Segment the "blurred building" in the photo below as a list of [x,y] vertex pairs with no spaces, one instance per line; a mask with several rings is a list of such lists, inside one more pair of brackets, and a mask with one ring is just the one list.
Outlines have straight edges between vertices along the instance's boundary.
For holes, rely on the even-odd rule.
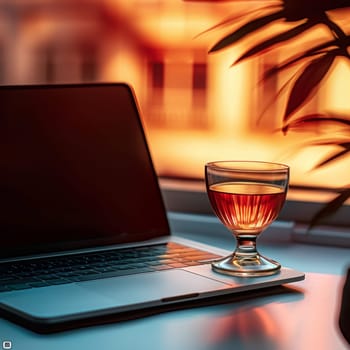
[[[0,84],[26,84],[124,81],[132,85],[138,97],[158,174],[192,177],[202,177],[204,162],[216,159],[250,159],[283,161],[293,166],[292,181],[303,184],[327,184],[327,176],[333,176],[333,172],[310,175],[309,171],[322,155],[320,151],[306,150],[296,157],[284,156],[296,142],[300,141],[300,135],[286,137],[275,131],[280,127],[284,101],[278,102],[275,97],[284,82],[274,78],[263,86],[257,84],[262,71],[280,60],[281,51],[273,51],[267,55],[233,67],[232,63],[246,47],[239,45],[216,54],[208,54],[208,50],[214,42],[222,36],[226,28],[210,31],[206,30],[221,21],[248,8],[251,12],[259,3],[219,2],[171,0],[0,0]],[[314,111],[329,103],[322,96],[314,99],[306,108]],[[334,186],[343,185],[346,172],[342,172]],[[266,112],[262,118],[261,110]]]

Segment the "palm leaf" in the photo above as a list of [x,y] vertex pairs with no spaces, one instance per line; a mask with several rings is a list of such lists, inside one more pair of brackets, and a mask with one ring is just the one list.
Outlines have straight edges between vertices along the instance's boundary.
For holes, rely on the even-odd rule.
[[[336,47],[339,45],[345,45],[344,39],[341,43],[339,40],[332,40],[316,46],[304,52],[303,54],[294,56],[283,63],[275,66],[265,71],[263,77],[263,81],[267,80],[276,74],[292,66],[302,60],[310,57],[328,53],[330,47]],[[337,49],[332,50],[333,54],[343,55],[343,53]],[[346,42],[348,46],[350,43],[350,36],[348,36]]]
[[311,145],[318,146],[337,146],[341,148],[341,150],[334,153],[330,156],[329,156],[315,166],[314,165],[314,169],[317,169],[324,166],[329,164],[329,163],[347,155],[350,151],[350,142],[344,142],[344,140],[329,140],[327,141],[317,141],[312,143]]
[[332,156],[329,156],[321,162],[314,166],[314,169],[317,169],[329,164],[330,163],[336,160],[340,160],[338,159],[341,158],[347,155],[350,151],[350,147],[348,146],[347,148],[343,149],[332,154]]
[[334,35],[337,38],[341,39],[346,38],[346,35],[342,28],[336,23],[331,20],[325,12],[322,17],[322,21],[330,30]]
[[269,49],[275,45],[283,42],[293,38],[304,32],[308,29],[312,27],[315,23],[311,21],[308,21],[288,31],[279,34],[255,46],[240,56],[234,63],[234,65],[246,59],[265,52],[265,50]]
[[330,52],[322,56],[311,61],[304,70],[298,78],[295,83],[291,91],[288,101],[286,109],[283,120],[286,121],[303,103],[307,101],[315,91],[318,86],[329,70],[336,56],[331,52]]
[[[233,16],[231,16],[227,18],[213,26],[198,34],[195,38],[196,38],[211,31],[230,25],[237,22],[243,18],[264,10],[267,10],[275,8],[280,7],[279,5],[268,5],[270,6],[265,6],[253,9],[254,10],[249,11],[245,11],[242,13],[237,14]],[[212,0],[210,1],[214,1],[216,0]]]
[[223,38],[216,43],[209,51],[209,53],[215,52],[234,44],[246,36],[260,29],[276,20],[283,18],[285,13],[282,9],[280,11],[255,19],[245,24],[233,32]]
[[287,90],[288,86],[293,79],[295,78],[296,74],[293,75],[293,76],[289,78],[287,82],[285,82],[281,88],[278,91],[271,99],[266,105],[265,107],[260,114],[257,120],[257,123],[259,123],[268,109],[271,104],[275,101]]
[[350,120],[345,118],[342,118],[335,114],[329,114],[327,115],[319,113],[315,113],[299,117],[296,119],[284,125],[281,130],[285,133],[287,133],[289,129],[294,128],[294,129],[303,128],[308,125],[312,126],[316,126],[317,124],[321,124],[328,123],[345,125],[350,127]]
[[311,220],[308,228],[309,230],[317,224],[322,221],[322,219],[331,215],[335,213],[346,201],[346,200],[350,198],[350,187],[346,187],[341,189],[339,194],[331,201],[328,203],[318,212],[316,214]]
[[308,55],[309,56],[303,55],[299,56],[286,62],[279,65],[276,65],[270,68],[265,71],[261,80],[261,82],[264,82],[282,71],[298,63],[303,59],[314,56],[327,53],[327,51],[323,51],[325,52],[319,52]]

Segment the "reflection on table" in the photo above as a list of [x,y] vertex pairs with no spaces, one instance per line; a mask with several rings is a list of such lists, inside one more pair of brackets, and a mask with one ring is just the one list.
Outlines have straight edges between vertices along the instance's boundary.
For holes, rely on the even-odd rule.
[[219,305],[209,305],[183,310],[169,312],[129,321],[91,327],[49,335],[39,335],[0,318],[0,340],[12,340],[13,349],[28,350],[94,349],[159,349],[176,350],[180,349],[203,350],[249,349],[270,350],[307,350],[311,349],[326,350],[344,350],[349,348],[338,328],[339,299],[343,283],[343,277],[336,275],[313,273],[307,273],[305,281],[294,283],[288,286],[273,288],[236,297],[230,300],[218,300]]

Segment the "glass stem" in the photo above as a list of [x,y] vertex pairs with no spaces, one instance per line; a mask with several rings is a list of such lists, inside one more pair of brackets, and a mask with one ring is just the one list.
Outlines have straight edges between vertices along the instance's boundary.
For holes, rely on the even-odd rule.
[[256,241],[257,235],[238,235],[240,236],[236,236],[237,244],[235,252],[235,255],[244,257],[245,256],[256,256],[258,253],[256,247]]

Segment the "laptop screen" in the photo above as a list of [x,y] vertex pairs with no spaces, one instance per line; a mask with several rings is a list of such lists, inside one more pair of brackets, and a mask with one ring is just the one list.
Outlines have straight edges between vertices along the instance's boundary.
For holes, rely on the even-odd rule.
[[0,86],[0,257],[31,254],[41,252],[138,241],[169,234],[168,224],[165,210],[132,91],[126,84],[99,84],[32,86]]

